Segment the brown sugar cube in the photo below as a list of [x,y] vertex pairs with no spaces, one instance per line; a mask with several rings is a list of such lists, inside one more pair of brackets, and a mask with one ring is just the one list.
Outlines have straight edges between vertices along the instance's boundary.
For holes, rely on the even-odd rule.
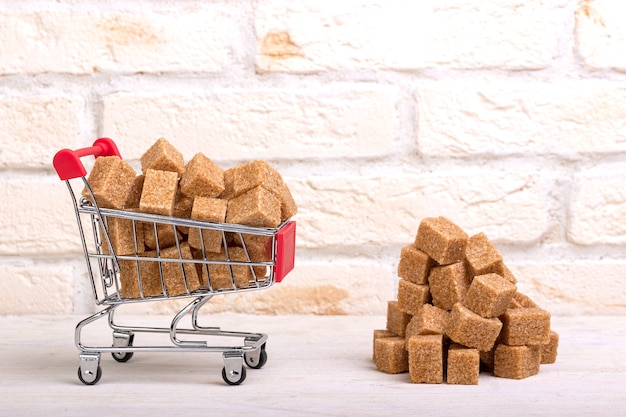
[[471,272],[474,276],[492,273],[504,275],[504,266],[502,256],[483,232],[473,236],[468,239],[465,251],[465,256]]
[[234,167],[223,171],[224,185],[224,191],[220,194],[219,198],[229,200],[235,197],[234,186],[234,178],[236,167]]
[[374,362],[376,361],[376,357],[375,342],[377,339],[389,337],[396,337],[398,336],[388,330],[384,329],[375,329],[373,332],[373,344],[372,348],[373,352],[372,358]]
[[282,183],[277,192],[277,196],[281,204],[281,221],[287,220],[297,214],[297,205],[289,188],[286,184]]
[[[170,296],[182,295],[198,290],[201,286],[201,282],[198,275],[196,267],[193,263],[189,263],[166,261],[160,261],[167,292]],[[180,250],[180,254],[177,246],[173,246],[160,251],[160,257],[166,259],[193,259],[190,248],[187,242],[179,244]]]
[[[173,217],[188,219],[191,218],[191,213],[193,205],[193,198],[188,197],[181,193],[179,187],[176,194],[175,201],[174,199],[173,214],[172,212]],[[178,230],[185,234],[189,234],[189,227],[185,226],[177,226]]]
[[428,279],[434,305],[446,310],[450,310],[458,302],[463,300],[467,292],[470,285],[471,279],[464,262],[458,262],[450,265],[435,267],[431,269]]
[[405,336],[405,330],[411,319],[411,315],[408,314],[402,311],[398,308],[398,301],[388,301],[387,306],[387,317],[386,326],[387,330],[393,333],[397,336]]
[[503,274],[501,274],[505,279],[513,284],[517,284],[517,280],[513,273],[510,270],[505,264],[503,267]]
[[516,292],[516,286],[497,274],[492,273],[481,275],[474,277],[463,301],[464,306],[483,317],[491,318],[500,316],[508,307]]
[[[233,280],[235,288],[245,288],[249,286],[250,281],[254,280],[253,269],[247,265],[235,265],[212,263],[201,266],[201,275],[203,284],[209,286],[214,290],[227,289],[233,289]],[[228,259],[225,251],[218,253],[206,253],[206,259],[210,261],[226,261],[247,262],[247,258],[245,252],[242,248],[234,247],[228,248]]]
[[[273,258],[273,238],[270,236],[247,234],[234,234],[234,242],[239,246],[243,247],[248,254],[251,262],[271,262]],[[263,266],[255,266],[254,270],[258,280],[259,279],[266,276],[267,271],[267,267]]]
[[444,217],[438,217],[436,218],[425,218],[420,223],[415,241],[415,245],[421,250],[426,253],[440,265],[446,265],[461,261],[464,259],[468,235],[458,226],[451,221]]
[[414,283],[419,284],[427,284],[432,261],[430,257],[425,253],[417,248],[414,244],[410,244],[401,248],[400,260],[398,266],[398,276]]
[[451,311],[445,333],[451,340],[455,342],[471,348],[476,348],[482,351],[487,351],[492,348],[502,328],[502,323],[496,318],[484,318],[465,307],[460,303],[456,303]]
[[374,354],[376,358],[375,363],[378,370],[390,374],[397,374],[409,371],[408,358],[408,354],[404,347],[404,337],[385,337],[374,340]]
[[407,348],[409,359],[409,371],[411,383],[418,383],[439,384],[443,382],[443,335],[419,335],[411,337],[408,341]]
[[125,203],[125,209],[139,209],[139,207],[143,185],[145,178],[143,174],[136,176],[131,189],[128,195],[127,199]]
[[468,348],[458,344],[452,343],[448,349],[447,362],[447,384],[476,385],[478,384],[480,368],[480,359],[479,350],[472,348]]
[[431,300],[430,293],[428,285],[421,285],[413,283],[404,279],[399,279],[398,294],[397,298],[398,302],[398,308],[402,311],[411,315],[416,314],[422,306]]
[[494,354],[494,365],[493,372],[495,376],[514,379],[522,379],[537,374],[540,367],[540,348],[537,346],[511,346],[504,344],[499,344],[496,348]]
[[229,201],[226,216],[226,222],[231,223],[259,227],[277,227],[281,221],[281,207],[280,202],[274,194],[261,186],[259,186],[248,191]]
[[[178,239],[179,243],[182,239],[180,232],[172,225],[160,223],[150,223],[142,222],[143,228],[145,246],[151,249],[157,249],[157,235],[158,237],[158,248],[163,249],[175,245]],[[156,224],[156,235],[155,232],[155,224]]]
[[[124,209],[134,186],[136,174],[134,170],[127,162],[116,156],[101,156],[96,159],[87,181],[94,195],[96,202],[100,208]],[[81,193],[87,198],[91,198],[86,188]]]
[[511,304],[513,307],[510,308],[538,308],[538,305],[532,301],[532,299],[526,295],[517,291],[513,298]]
[[556,332],[551,330],[549,335],[550,339],[548,343],[541,345],[541,364],[550,364],[556,362],[557,352],[558,348],[559,336]]
[[164,138],[160,138],[141,156],[140,161],[142,167],[142,171],[145,175],[148,169],[175,172],[180,176],[184,170],[184,159],[182,154],[170,143]]
[[493,371],[494,360],[494,356],[495,348],[498,345],[496,341],[496,343],[492,349],[488,351],[479,351],[481,370],[492,371]]
[[255,160],[235,167],[232,172],[233,178],[233,192],[235,197],[247,192],[259,186],[261,186],[277,195],[283,183],[281,175],[265,161],[259,160]]
[[204,197],[218,197],[224,190],[224,173],[221,167],[201,153],[197,153],[187,164],[184,172],[181,177],[180,184],[180,189],[183,194],[189,197],[203,196]]
[[[149,261],[119,260],[120,272],[120,281],[121,287],[120,292],[122,297],[127,298],[137,298],[163,295],[163,286],[157,261]],[[138,255],[142,257],[156,258],[156,251],[151,251]]]
[[530,345],[539,345],[549,343],[550,339],[550,322],[551,316],[549,312],[539,308],[517,308],[515,309],[508,309],[500,318],[503,324],[501,337],[503,343],[511,346]]
[[145,174],[145,178],[139,208],[141,212],[161,215],[172,216],[178,183],[178,177],[175,172],[161,171],[148,169]]
[[406,326],[405,339],[408,343],[409,338],[416,335],[437,334],[444,334],[448,319],[449,313],[448,311],[444,310],[430,304],[424,304],[412,318],[408,325]]
[[[113,252],[117,255],[128,255],[145,252],[143,225],[139,222],[135,222],[131,219],[112,217],[108,216],[106,221],[108,234]],[[110,254],[109,247],[106,237],[102,236],[102,250],[104,254]]]
[[[194,200],[191,216],[192,219],[205,221],[223,223],[225,220],[228,201],[215,198],[198,196]],[[204,248],[205,251],[219,253],[222,247],[223,235],[220,230],[209,230],[192,228],[189,232],[188,240],[191,247],[198,249]],[[202,240],[200,237],[202,234]]]

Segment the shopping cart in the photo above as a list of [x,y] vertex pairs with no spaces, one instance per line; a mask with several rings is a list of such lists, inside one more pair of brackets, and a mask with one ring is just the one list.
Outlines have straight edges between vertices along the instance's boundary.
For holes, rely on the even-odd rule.
[[[198,321],[201,308],[214,296],[266,289],[280,281],[294,268],[296,222],[288,220],[276,228],[262,228],[222,223],[215,223],[99,207],[86,177],[86,170],[79,158],[86,156],[120,156],[117,146],[111,139],[102,138],[95,141],[92,147],[75,150],[63,149],[54,156],[53,165],[61,180],[66,182],[74,207],[95,304],[105,306],[102,310],[80,321],[75,328],[75,343],[80,352],[79,357],[78,379],[88,385],[96,384],[101,378],[100,358],[102,352],[109,352],[117,362],[126,362],[137,352],[221,352],[223,357],[222,377],[228,385],[239,385],[246,377],[246,368],[259,369],[267,362],[266,334],[222,330],[218,327],[201,326]],[[115,310],[124,304],[176,299],[189,298],[193,299],[172,318],[169,327],[131,326],[118,324],[114,319]],[[189,232],[195,229],[202,237],[206,232],[220,235],[224,251],[220,258],[205,250],[204,238],[200,238],[201,246],[189,257],[189,248],[182,238],[181,230]],[[108,346],[88,346],[81,341],[84,327],[104,317],[108,317],[108,324],[112,330],[113,342]],[[134,254],[115,254],[110,233],[111,228],[124,222],[126,236],[134,246]],[[161,345],[134,345],[134,338],[136,333],[169,334],[169,341]],[[251,247],[249,242],[265,242],[267,256],[260,261],[251,255]],[[145,252],[141,231],[153,233],[156,249]],[[237,338],[241,343],[227,346],[212,344],[208,340],[215,340]],[[160,247],[160,242],[166,235],[174,237],[169,248]],[[191,327],[181,327],[180,322],[187,314],[191,315]],[[89,198],[80,195],[83,185]]]

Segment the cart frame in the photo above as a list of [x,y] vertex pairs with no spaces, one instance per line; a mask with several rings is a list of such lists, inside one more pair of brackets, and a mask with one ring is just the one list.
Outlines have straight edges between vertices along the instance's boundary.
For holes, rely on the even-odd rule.
[[[222,330],[218,328],[199,325],[200,309],[215,296],[267,289],[284,278],[294,268],[296,223],[288,219],[276,228],[261,228],[232,224],[208,222],[99,207],[86,177],[87,173],[79,158],[86,156],[121,156],[114,142],[107,138],[99,138],[92,147],[75,150],[63,149],[54,156],[53,164],[59,176],[67,185],[74,208],[92,292],[96,305],[104,306],[100,311],[80,321],[75,328],[75,344],[79,351],[78,379],[86,385],[97,384],[102,374],[100,363],[101,353],[110,353],[117,362],[127,362],[135,352],[221,352],[223,359],[222,377],[228,385],[238,385],[246,379],[246,367],[257,370],[267,362],[266,343],[268,338],[267,334]],[[131,326],[119,324],[115,319],[115,311],[124,304],[176,299],[191,298],[190,302],[174,315],[168,327]],[[90,346],[83,342],[83,330],[89,325],[105,317],[112,331],[113,343],[109,346]],[[108,224],[114,220],[127,222],[134,244],[134,253],[116,254]],[[179,232],[181,228],[198,229],[201,247],[192,258],[184,255]],[[205,250],[204,233],[221,234],[224,257],[217,259]],[[134,346],[134,336],[139,333],[155,333],[169,336],[169,344]],[[268,258],[253,261],[246,241],[253,238],[264,240],[269,247]],[[162,257],[159,234],[172,228],[177,256]],[[156,249],[148,257],[144,252],[137,233],[140,228],[150,228],[154,233]],[[213,286],[211,270],[225,272],[230,275],[230,285]],[[238,338],[243,342],[226,346],[211,344],[209,340],[215,337]],[[236,260],[229,255],[229,248],[235,248],[234,239],[246,256]],[[160,284],[160,292],[147,294],[146,285],[149,279]],[[184,284],[184,290],[172,291],[167,287],[170,278]],[[73,186],[74,180],[81,179],[85,191],[81,197]],[[200,287],[190,285],[193,271],[192,267],[201,281]],[[149,264],[155,266],[159,273],[149,275],[142,267]],[[190,315],[191,327],[181,327],[181,320]],[[130,281],[139,291],[123,293]],[[247,279],[247,285],[235,276],[244,272]],[[125,266],[125,279],[123,284],[121,264]]]

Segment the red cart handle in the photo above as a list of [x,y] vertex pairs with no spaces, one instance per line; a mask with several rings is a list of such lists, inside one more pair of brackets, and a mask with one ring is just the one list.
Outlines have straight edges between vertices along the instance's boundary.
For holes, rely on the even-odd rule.
[[61,180],[68,180],[86,176],[86,171],[82,163],[79,158],[85,156],[92,155],[96,157],[103,156],[117,156],[121,158],[119,151],[115,143],[110,138],[99,138],[94,142],[92,147],[83,148],[73,151],[69,149],[62,149],[54,156],[53,165]]

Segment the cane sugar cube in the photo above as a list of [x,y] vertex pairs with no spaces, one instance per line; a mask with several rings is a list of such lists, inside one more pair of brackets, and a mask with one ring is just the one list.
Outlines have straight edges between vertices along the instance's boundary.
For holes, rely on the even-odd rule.
[[231,223],[259,227],[277,227],[281,222],[281,204],[277,197],[271,192],[261,186],[259,186],[248,191],[229,201],[226,218],[226,223]]
[[[96,159],[87,181],[94,195],[96,202],[100,208],[124,209],[127,201],[135,183],[136,174],[134,170],[127,162],[116,156],[101,156]],[[84,197],[91,198],[87,189],[85,188],[82,193]]]
[[188,162],[182,175],[180,181],[180,189],[183,194],[189,197],[203,196],[204,197],[218,197],[224,190],[224,173],[221,167],[203,154],[199,152]]
[[416,383],[441,384],[443,381],[443,335],[418,335],[410,337],[407,344],[407,348],[409,359],[409,365],[410,383]]
[[446,310],[451,310],[454,305],[464,299],[470,285],[471,278],[463,261],[448,265],[435,267],[431,269],[428,279],[434,305]]
[[440,265],[446,265],[461,261],[464,259],[468,235],[458,226],[448,219],[442,216],[435,218],[425,218],[420,223],[415,241],[415,245],[421,250],[426,253]]
[[482,275],[474,277],[463,301],[464,306],[483,317],[491,318],[500,316],[508,307],[516,292],[516,286],[508,281],[500,275],[493,273]]
[[513,273],[510,270],[505,264],[503,267],[503,271],[502,276],[508,281],[513,284],[517,284],[517,280]]
[[502,323],[496,318],[484,318],[465,307],[460,303],[456,303],[451,311],[445,333],[451,340],[455,342],[471,348],[476,348],[482,351],[487,351],[491,349],[497,339],[502,328]]
[[[137,223],[143,225],[144,242],[147,247],[151,249],[157,249],[157,235],[158,237],[158,248],[164,248],[172,246],[176,244],[177,240],[182,241],[182,236],[175,226],[161,223],[151,223],[145,222],[143,223]],[[155,224],[156,226],[156,235],[155,232]]]
[[[163,295],[163,287],[158,262],[145,260],[119,260],[120,272],[120,293],[123,298],[137,298]],[[140,257],[153,258],[157,257],[156,251],[149,251],[139,255]]]
[[384,337],[384,338],[375,339],[374,346],[375,363],[378,370],[390,374],[397,374],[409,371],[408,358],[408,354],[404,347],[404,337]]
[[[245,252],[242,248],[234,247],[228,247],[228,257],[224,249],[219,253],[206,253],[206,258],[210,263],[201,265],[201,278],[204,285],[209,286],[214,290],[220,290],[238,288],[245,288],[249,286],[250,281],[254,280],[253,269],[248,265],[236,265],[228,262],[234,261],[239,262],[248,262]],[[212,263],[209,261],[224,261],[224,263]],[[257,275],[257,279],[261,278]]]
[[[192,219],[205,221],[223,223],[225,220],[228,201],[215,198],[198,196],[194,200],[191,216]],[[213,230],[193,228],[189,232],[188,241],[193,248],[200,249],[204,248],[205,251],[219,253],[222,247],[223,237],[221,230]],[[202,235],[202,240],[199,236]]]
[[538,308],[538,305],[532,301],[532,299],[526,295],[517,291],[513,298],[513,299],[511,303],[512,308]]
[[145,174],[149,169],[174,172],[178,175],[182,174],[185,168],[183,155],[168,141],[164,138],[160,138],[141,156],[140,161],[143,173]]
[[550,364],[556,362],[557,352],[558,348],[559,336],[556,332],[551,330],[549,334],[549,342],[545,344],[541,345],[541,364]]
[[386,326],[387,330],[393,333],[397,336],[405,336],[405,330],[411,319],[411,315],[404,312],[399,309],[397,301],[388,301],[387,310],[387,317]]
[[400,260],[398,266],[398,276],[414,283],[419,284],[427,284],[432,261],[430,257],[425,253],[417,248],[414,244],[410,244],[401,248]]
[[144,175],[139,175],[134,178],[133,185],[129,193],[124,207],[127,209],[131,209],[135,210],[139,209],[139,207],[143,185],[145,179]]
[[145,178],[141,196],[139,208],[141,212],[161,215],[172,216],[178,183],[178,177],[175,172],[163,171],[148,169],[145,174]]
[[[187,294],[197,290],[202,286],[195,266],[193,263],[165,261],[160,261],[167,292],[170,296],[174,296]],[[166,248],[160,251],[160,257],[166,259],[193,259],[188,243],[184,242],[177,246]]]
[[372,358],[375,363],[376,360],[376,356],[375,341],[378,339],[389,337],[397,337],[397,335],[385,329],[375,329],[373,332],[373,344],[372,348],[373,352]]
[[220,194],[219,198],[229,200],[235,197],[234,186],[234,178],[236,167],[234,167],[223,171],[224,185],[224,191]]
[[[243,247],[245,252],[247,252],[251,262],[261,263],[262,262],[271,262],[273,258],[273,245],[274,241],[271,236],[248,234],[234,234],[234,241],[237,245]],[[267,270],[267,266],[255,266],[254,269],[257,279],[265,277]]]
[[178,189],[175,197],[173,211],[173,215],[174,217],[190,219],[193,206],[194,199],[186,196]]
[[471,272],[474,276],[495,273],[500,275],[504,275],[504,266],[502,257],[498,251],[485,234],[482,232],[468,238],[465,253],[466,260],[470,267]]
[[501,337],[503,343],[511,346],[530,345],[539,345],[549,343],[550,339],[550,322],[551,316],[549,312],[539,308],[517,308],[515,309],[508,309],[500,318],[503,324]]
[[476,385],[478,384],[480,368],[480,356],[478,350],[453,343],[448,349],[447,362],[447,384]]
[[398,303],[398,308],[405,313],[412,315],[416,314],[422,306],[431,300],[430,293],[428,285],[421,285],[413,283],[404,279],[399,279],[397,299]]
[[277,192],[277,196],[281,204],[281,221],[287,220],[297,214],[297,205],[289,188],[285,183],[282,183]]
[[[108,216],[106,220],[108,235],[113,252],[117,255],[128,255],[145,252],[143,226],[140,222],[135,222],[131,219],[112,217]],[[104,254],[110,254],[108,242],[103,232],[102,243],[102,250]]]
[[236,197],[253,189],[260,186],[274,193],[278,193],[283,183],[281,175],[272,167],[267,162],[260,160],[256,160],[237,166],[232,169],[233,181],[233,188],[234,196]]
[[448,319],[449,313],[448,311],[444,310],[430,304],[424,304],[412,318],[408,325],[406,327],[405,336],[406,342],[411,337],[416,335],[439,334],[444,334]]
[[495,346],[496,348],[498,344],[497,341],[493,348],[488,351],[479,351],[481,370],[492,371],[493,371]]
[[538,373],[540,366],[540,350],[538,346],[511,346],[504,344],[499,344],[496,348],[494,354],[494,366],[493,371],[495,376],[514,379],[523,379]]

